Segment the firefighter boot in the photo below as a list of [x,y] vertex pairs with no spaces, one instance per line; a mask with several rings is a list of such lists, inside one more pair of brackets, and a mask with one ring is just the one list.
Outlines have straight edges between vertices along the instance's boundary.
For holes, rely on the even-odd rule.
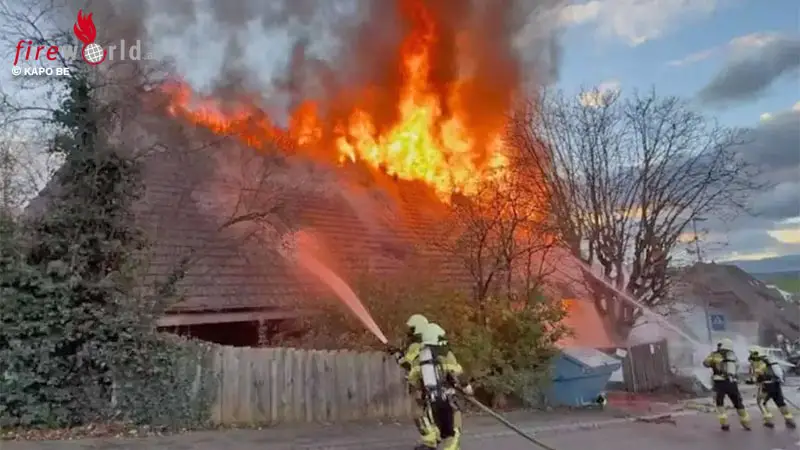
[[724,406],[722,407],[717,407],[718,418],[720,425],[721,429],[724,431],[729,431],[730,427],[728,421],[727,412]]
[[440,440],[438,429],[431,419],[430,412],[427,408],[423,411],[423,415],[415,421],[420,434],[421,442],[414,450],[425,450],[436,449]]
[[751,430],[750,422],[750,418],[748,413],[746,409],[738,409],[737,411],[739,418],[740,423],[742,427],[746,430]]
[[442,440],[442,450],[460,450],[460,441],[462,425],[462,412],[456,409],[453,413],[453,436],[448,437]]
[[782,414],[787,428],[792,429],[798,428],[795,421],[794,422],[793,416],[788,406],[783,406],[779,408]]
[[761,412],[763,419],[765,428],[774,429],[775,425],[773,420],[773,416],[766,404],[762,404],[760,399],[758,405]]

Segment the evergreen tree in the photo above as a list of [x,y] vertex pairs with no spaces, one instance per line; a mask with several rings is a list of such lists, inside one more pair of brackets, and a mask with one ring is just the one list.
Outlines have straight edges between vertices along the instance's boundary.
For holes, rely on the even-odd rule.
[[85,73],[77,72],[69,81],[69,94],[53,118],[63,131],[55,141],[53,151],[64,153],[65,163],[57,174],[57,183],[44,213],[33,220],[28,228],[30,244],[21,258],[0,259],[0,286],[3,296],[0,306],[0,361],[7,362],[0,374],[0,418],[7,425],[40,425],[53,426],[74,425],[102,417],[110,413],[112,369],[120,367],[138,332],[149,327],[144,321],[148,316],[136,300],[134,282],[137,251],[144,247],[143,236],[135,226],[131,207],[141,193],[139,166],[132,157],[109,145],[102,126],[108,119],[93,97],[92,87]]

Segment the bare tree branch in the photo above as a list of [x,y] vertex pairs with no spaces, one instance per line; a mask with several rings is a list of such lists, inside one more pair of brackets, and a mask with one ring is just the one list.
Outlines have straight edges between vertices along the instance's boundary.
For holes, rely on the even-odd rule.
[[545,263],[547,252],[554,244],[546,217],[546,205],[543,197],[536,187],[523,185],[515,174],[507,174],[503,178],[485,182],[471,197],[456,197],[446,219],[441,221],[433,246],[459,261],[469,274],[473,285],[473,300],[478,303],[479,311],[485,311],[488,302],[496,296],[524,301],[533,290],[537,289],[551,267]]
[[[652,92],[624,99],[618,94],[607,94],[597,105],[587,106],[560,93],[545,96],[541,102],[529,102],[514,115],[508,140],[518,151],[520,169],[547,194],[560,238],[576,257],[590,266],[599,266],[603,275],[616,287],[627,291],[648,306],[660,305],[668,296],[673,251],[692,220],[705,215],[719,215],[741,212],[750,193],[762,188],[756,181],[755,170],[737,153],[744,143],[742,130],[724,128],[691,110],[686,102],[673,97],[661,98]],[[599,283],[594,286],[598,308],[618,323],[620,332],[625,334],[640,312],[626,303],[615,300]]]

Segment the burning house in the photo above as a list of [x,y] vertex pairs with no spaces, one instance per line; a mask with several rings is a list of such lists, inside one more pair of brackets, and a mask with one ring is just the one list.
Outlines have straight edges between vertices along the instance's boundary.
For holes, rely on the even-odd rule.
[[[326,61],[313,57],[304,41],[297,42],[288,62],[287,73],[274,84],[288,102],[287,118],[267,114],[269,99],[236,89],[200,96],[186,83],[174,82],[158,92],[167,103],[159,120],[184,125],[200,143],[220,139],[219,143],[192,150],[188,138],[184,149],[178,144],[149,156],[144,169],[145,196],[137,213],[153,242],[148,281],[162,280],[180,266],[187,267],[180,284],[181,299],[160,321],[163,328],[226,344],[247,345],[268,342],[271,330],[313,308],[315,299],[331,294],[310,274],[296,269],[280,250],[283,237],[294,230],[310,230],[319,241],[326,259],[343,279],[362,273],[388,278],[410,264],[424,263],[430,275],[458,289],[471,290],[470,268],[433,245],[443,237],[436,232],[456,196],[472,197],[486,183],[502,184],[512,157],[503,140],[508,114],[533,77],[546,75],[526,65],[514,41],[540,5],[524,2],[451,4],[412,0],[399,0],[368,12],[364,20],[347,31],[348,50]],[[592,303],[578,295],[561,295],[571,298],[570,316],[577,331],[574,342],[609,348],[613,343]],[[580,269],[567,267],[557,250],[538,258],[575,276]],[[547,46],[534,57],[549,59],[555,47]]]
[[[446,207],[429,187],[423,184],[393,179],[379,173],[373,175],[387,188],[353,181],[366,175],[355,168],[330,170],[331,179],[320,181],[320,167],[309,168],[305,163],[291,163],[272,169],[267,181],[254,188],[240,187],[241,180],[219,179],[207,173],[197,177],[195,182],[188,176],[174,177],[181,164],[171,164],[166,154],[155,156],[146,173],[147,190],[140,215],[153,237],[150,276],[152,280],[163,279],[187,257],[189,261],[187,274],[180,283],[182,299],[161,320],[160,324],[167,329],[203,339],[233,345],[255,345],[269,343],[269,334],[283,322],[315,309],[318,302],[332,297],[333,293],[313,275],[300,269],[281,253],[281,235],[296,229],[311,232],[323,250],[325,263],[346,281],[365,275],[402,283],[397,277],[405,273],[409,265],[425,265],[415,269],[436,279],[440,284],[471,293],[476,281],[463,261],[434,243],[442,238],[437,221],[442,220]],[[591,301],[578,297],[569,299],[570,325],[578,331],[565,345],[613,345],[603,321]],[[247,164],[265,163],[259,155],[251,155]],[[236,161],[234,149],[226,148],[221,154]],[[561,259],[554,248],[547,256],[556,263]],[[547,271],[551,277],[570,280],[559,272]],[[240,153],[253,152],[248,148],[239,148]],[[391,195],[385,192],[394,185]],[[264,211],[271,213],[261,219]]]

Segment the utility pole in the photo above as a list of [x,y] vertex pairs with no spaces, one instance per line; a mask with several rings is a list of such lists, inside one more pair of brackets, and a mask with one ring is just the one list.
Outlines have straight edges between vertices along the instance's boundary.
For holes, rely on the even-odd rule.
[[[697,230],[697,222],[705,221],[707,219],[700,217],[693,217],[692,220],[695,248],[696,248],[697,263],[703,263],[699,242],[699,236]],[[712,330],[710,316],[710,299],[706,296],[704,300],[705,318],[709,345],[713,344]]]

